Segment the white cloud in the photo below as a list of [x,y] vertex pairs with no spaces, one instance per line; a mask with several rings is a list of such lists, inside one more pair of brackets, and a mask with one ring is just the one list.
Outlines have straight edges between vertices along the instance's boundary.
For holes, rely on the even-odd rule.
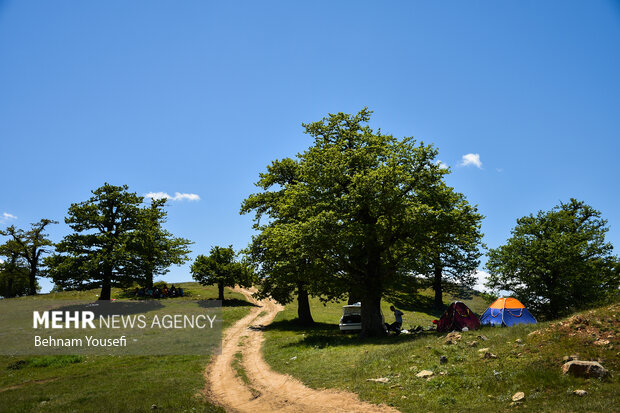
[[473,165],[480,169],[482,168],[482,163],[480,160],[480,156],[481,155],[477,154],[470,153],[462,156],[462,161],[457,165],[460,166],[468,166]]
[[147,198],[157,199],[161,199],[165,198],[172,201],[180,201],[184,200],[193,201],[200,201],[200,196],[196,194],[188,193],[182,193],[176,192],[174,196],[169,195],[168,193],[162,192],[151,192],[146,194]]
[[450,167],[442,161],[440,160],[439,159],[436,163],[439,167],[441,169],[447,169]]
[[6,222],[10,220],[14,220],[18,219],[17,216],[15,216],[9,213],[5,212],[0,217],[0,222]]
[[476,270],[476,275],[477,281],[474,287],[474,289],[475,289],[482,292],[488,292],[488,289],[483,284],[487,281],[490,274],[487,272],[480,270]]

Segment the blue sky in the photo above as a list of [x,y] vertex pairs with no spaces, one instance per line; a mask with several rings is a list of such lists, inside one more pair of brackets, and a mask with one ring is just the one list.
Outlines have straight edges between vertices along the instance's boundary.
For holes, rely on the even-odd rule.
[[[371,125],[397,137],[413,136],[440,149],[439,158],[453,170],[447,180],[486,216],[483,225],[486,245],[496,248],[507,240],[517,218],[577,197],[600,210],[609,222],[608,240],[620,246],[620,167],[616,159],[620,150],[620,5],[618,1],[403,1],[381,2],[349,1],[172,2],[156,1],[0,1],[0,225],[26,226],[44,217],[61,221],[48,232],[56,242],[70,231],[63,221],[70,204],[88,199],[91,191],[104,183],[125,184],[140,195],[157,192],[198,195],[199,199],[170,200],[168,230],[194,241],[192,258],[218,244],[245,248],[251,236],[251,217],[238,215],[241,201],[256,189],[253,184],[272,159],[295,155],[311,144],[300,125],[336,112],[354,113],[367,105],[374,113]],[[172,281],[190,280],[189,265],[172,268],[166,279]],[[466,156],[481,163],[458,166]],[[44,291],[52,285],[42,279]]]

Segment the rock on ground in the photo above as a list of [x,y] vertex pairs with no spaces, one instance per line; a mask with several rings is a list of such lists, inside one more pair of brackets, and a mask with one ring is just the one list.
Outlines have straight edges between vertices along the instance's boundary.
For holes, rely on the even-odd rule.
[[573,360],[566,363],[562,366],[562,370],[563,374],[569,374],[578,377],[590,378],[593,377],[598,378],[602,378],[608,375],[608,370],[603,367],[600,363],[593,361],[589,361]]

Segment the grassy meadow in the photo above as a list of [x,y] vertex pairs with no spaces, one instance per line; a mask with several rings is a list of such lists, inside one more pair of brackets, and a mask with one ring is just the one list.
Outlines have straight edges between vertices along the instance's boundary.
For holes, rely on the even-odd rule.
[[[413,334],[361,340],[356,335],[340,333],[338,327],[342,303],[330,303],[325,306],[317,300],[312,300],[311,307],[316,326],[309,328],[297,328],[292,320],[296,317],[296,303],[289,304],[266,330],[265,357],[268,363],[279,372],[291,374],[312,388],[337,388],[355,392],[364,400],[391,405],[404,412],[528,411],[539,412],[620,412],[620,352],[620,304],[586,312],[565,320],[504,328],[486,327],[478,331],[463,332],[455,344],[446,344],[446,335],[428,331]],[[382,307],[387,322],[393,322],[393,315],[388,311],[391,303],[404,310],[404,328],[420,325],[427,328],[438,315],[429,308],[431,296],[429,291],[406,302],[402,296],[392,296]],[[562,374],[563,357],[576,354],[583,360],[599,360],[612,374],[607,380],[573,378]],[[479,315],[488,305],[479,295],[464,301]],[[518,392],[525,392],[525,399],[518,403],[512,403],[512,396]],[[422,378],[415,376],[423,370],[433,371],[431,378]],[[591,344],[599,337],[609,341],[608,345],[599,346]],[[576,389],[586,390],[588,394],[582,398],[573,394]],[[483,358],[487,351],[498,358]],[[388,379],[385,383],[370,381],[378,378]],[[442,356],[447,356],[447,364],[439,363]],[[444,302],[449,303],[454,298],[448,295]]]
[[[203,371],[210,358],[206,356],[42,356],[12,357],[2,356],[0,360],[0,412],[116,412],[141,412],[152,411],[152,405],[158,406],[156,411],[185,412],[221,412],[220,408],[209,404],[201,394],[204,384]],[[226,290],[226,302],[222,310],[225,328],[248,313],[251,306],[242,295]],[[205,287],[195,283],[175,284],[185,289],[186,297],[162,299],[163,301],[216,299],[217,287]],[[50,300],[57,299],[68,300],[97,299],[99,290],[54,293],[32,297],[22,297],[14,300]],[[120,290],[114,288],[112,298],[122,298],[125,294]]]

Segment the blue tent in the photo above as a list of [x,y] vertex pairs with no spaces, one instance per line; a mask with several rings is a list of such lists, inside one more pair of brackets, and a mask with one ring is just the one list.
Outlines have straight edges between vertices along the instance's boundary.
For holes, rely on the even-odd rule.
[[520,301],[513,298],[499,298],[483,313],[480,319],[482,325],[499,325],[512,326],[516,324],[535,324],[536,320]]

